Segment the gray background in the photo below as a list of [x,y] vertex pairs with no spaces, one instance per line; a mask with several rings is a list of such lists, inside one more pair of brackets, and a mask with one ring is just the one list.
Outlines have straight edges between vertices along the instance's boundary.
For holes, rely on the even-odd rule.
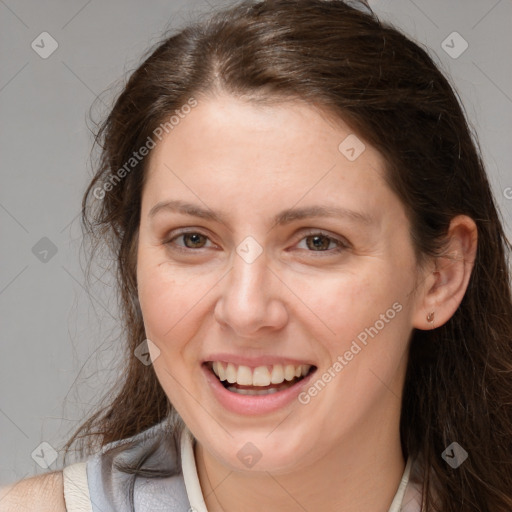
[[[213,0],[196,1],[46,0],[0,0],[0,152],[1,158],[0,219],[1,227],[0,262],[1,352],[0,365],[0,485],[47,471],[35,461],[42,460],[39,446],[43,441],[58,449],[79,422],[91,411],[109,382],[115,381],[120,353],[115,301],[109,275],[99,268],[97,281],[90,289],[84,286],[84,258],[80,251],[81,233],[77,216],[81,198],[92,172],[89,160],[92,141],[88,112],[99,93],[92,115],[97,121],[111,104],[126,75],[137,66],[144,51],[157,40],[164,29],[179,25],[222,4]],[[479,135],[483,155],[509,234],[512,222],[512,152],[510,147],[512,128],[512,3],[508,0],[376,0],[370,3],[382,19],[388,20],[427,47],[458,89],[472,124]],[[440,44],[456,30],[470,45],[457,59],[449,56]],[[30,46],[34,40],[41,46],[39,35],[46,31],[58,42],[58,49],[45,60]],[[460,39],[447,39],[452,52],[462,49]],[[57,469],[62,461],[62,453],[49,469]],[[101,267],[108,271],[108,260]]]

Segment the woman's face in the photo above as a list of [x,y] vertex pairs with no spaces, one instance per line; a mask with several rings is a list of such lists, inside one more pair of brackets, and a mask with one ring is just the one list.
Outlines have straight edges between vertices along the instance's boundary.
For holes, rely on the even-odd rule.
[[157,145],[151,155],[142,201],[137,270],[139,297],[156,374],[167,395],[196,438],[211,456],[233,470],[254,469],[278,472],[289,472],[338,449],[356,454],[385,442],[398,442],[400,400],[407,359],[407,347],[419,301],[413,291],[420,278],[409,233],[409,224],[402,205],[385,183],[383,161],[377,150],[358,139],[341,121],[337,127],[310,106],[295,101],[264,107],[225,96],[201,100]]

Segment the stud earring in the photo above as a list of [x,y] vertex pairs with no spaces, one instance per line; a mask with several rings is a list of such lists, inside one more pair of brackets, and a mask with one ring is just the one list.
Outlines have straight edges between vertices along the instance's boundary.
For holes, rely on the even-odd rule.
[[426,318],[428,322],[432,324],[432,329],[435,329],[435,324],[434,322],[435,314],[434,312],[430,312],[427,316]]

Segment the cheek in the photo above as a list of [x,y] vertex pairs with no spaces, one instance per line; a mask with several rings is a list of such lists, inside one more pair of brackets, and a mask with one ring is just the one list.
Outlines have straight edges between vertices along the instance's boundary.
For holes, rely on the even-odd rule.
[[[374,266],[373,271],[361,272],[318,281],[309,291],[315,313],[322,321],[316,321],[316,337],[323,344],[329,359],[317,378],[326,384],[327,393],[318,393],[317,407],[325,408],[325,415],[339,415],[340,422],[348,410],[357,416],[384,398],[391,388],[394,394],[399,395],[401,389],[395,386],[395,379],[400,376],[411,328],[410,315],[412,309],[407,298],[409,279],[404,271],[400,277],[381,268],[377,273]],[[324,389],[321,383],[306,391],[314,398],[317,393],[316,388]],[[385,277],[395,275],[395,280]]]
[[180,319],[184,317],[187,311],[191,309],[191,303],[194,298],[194,294],[189,293],[185,283],[180,282],[175,273],[171,273],[168,265],[144,255],[142,250],[138,263],[138,293],[147,336],[154,339],[160,344],[171,335],[178,324]]
[[173,352],[179,349],[187,340],[192,338],[199,324],[195,319],[204,314],[208,304],[208,293],[214,286],[216,282],[212,274],[194,276],[168,264],[161,255],[145,254],[143,249],[139,254],[137,274],[139,300],[141,307],[147,337],[156,343],[162,352]]
[[[313,310],[321,321],[316,320],[317,329],[315,333],[316,340],[321,340],[329,359],[326,366],[331,367],[335,382],[331,389],[340,392],[352,390],[359,399],[373,402],[383,390],[382,382],[391,382],[396,376],[404,356],[411,330],[411,305],[409,295],[412,276],[403,265],[401,273],[381,261],[372,261],[358,271],[316,281],[315,286],[310,286],[308,291]],[[357,407],[357,400],[352,403],[352,398],[346,396],[342,401],[348,407]],[[338,364],[332,368],[337,360]]]
[[176,289],[176,284],[174,280],[170,279],[163,279],[159,267],[153,267],[142,258],[139,259],[138,276],[138,294],[147,335],[150,339],[152,336],[161,338],[163,332],[170,329],[175,321],[175,317],[178,313],[174,305],[175,301],[172,290]]
[[[316,279],[302,289],[301,296],[306,298],[305,302],[316,318],[316,322],[323,325],[321,332],[329,338],[340,340],[351,339],[364,329],[373,325],[379,320],[381,315],[389,311],[388,316],[395,318],[396,309],[403,309],[407,286],[406,281],[399,278],[393,280],[382,276],[394,275],[389,272],[370,270],[355,273],[343,273],[336,276],[330,275],[320,279]],[[401,308],[395,305],[400,304]]]

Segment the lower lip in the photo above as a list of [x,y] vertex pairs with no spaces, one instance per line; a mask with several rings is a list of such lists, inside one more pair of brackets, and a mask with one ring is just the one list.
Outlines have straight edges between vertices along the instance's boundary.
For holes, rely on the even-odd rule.
[[220,381],[207,366],[203,364],[201,368],[210,387],[214,395],[220,404],[226,409],[235,413],[247,415],[257,415],[274,412],[290,404],[295,400],[298,400],[298,396],[301,392],[309,383],[316,370],[312,372],[292,386],[284,390],[269,394],[263,395],[244,395],[229,391],[224,387]]

